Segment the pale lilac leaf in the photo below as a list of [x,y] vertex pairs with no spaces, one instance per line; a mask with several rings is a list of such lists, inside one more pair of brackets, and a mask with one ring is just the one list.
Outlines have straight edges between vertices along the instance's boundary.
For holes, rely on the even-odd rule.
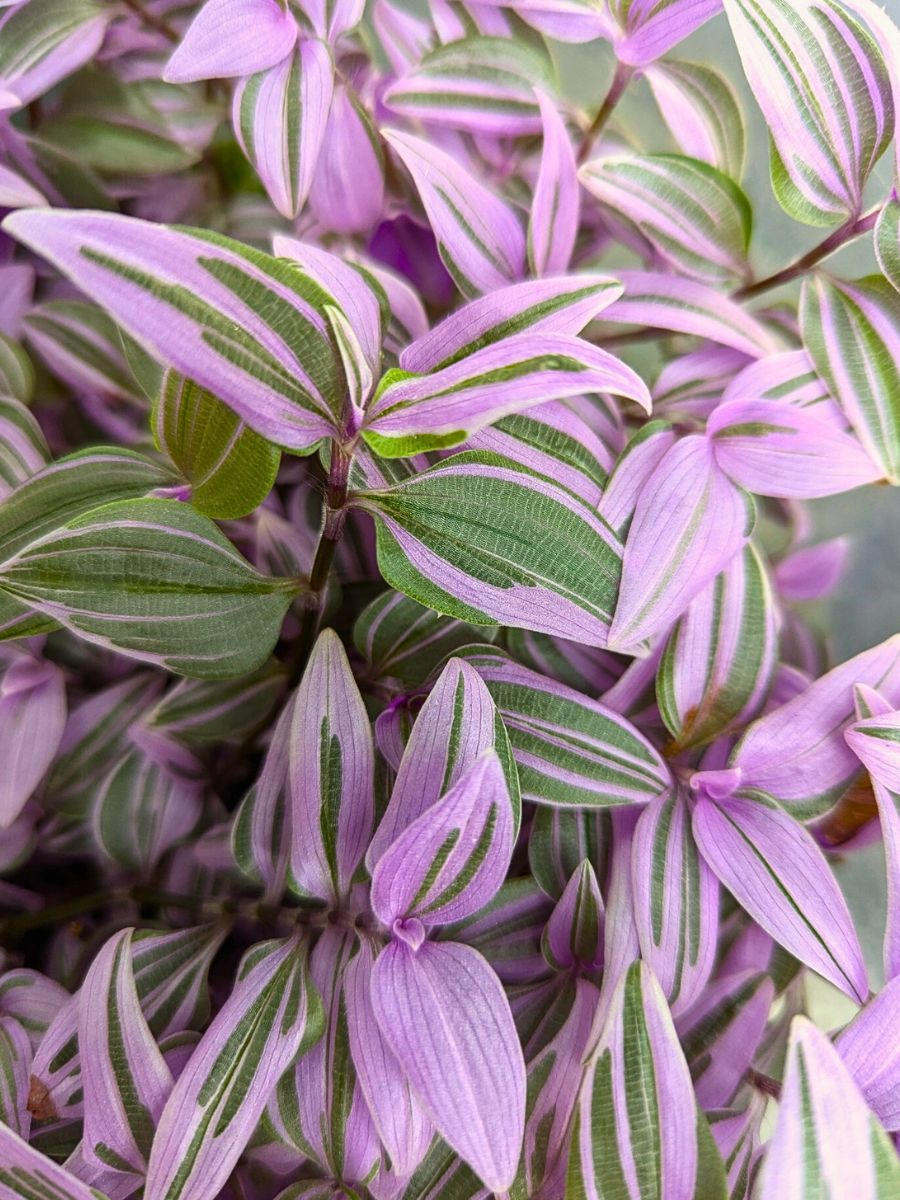
[[849,561],[851,549],[850,539],[843,537],[837,537],[817,544],[792,550],[775,565],[773,574],[776,587],[780,596],[789,601],[796,602],[823,598],[831,594],[839,584]]
[[0,94],[7,98],[0,106],[12,108],[28,104],[90,61],[98,51],[113,13],[108,7],[91,0],[31,0],[12,9],[0,21]]
[[344,234],[364,233],[371,229],[383,214],[385,188],[383,153],[369,116],[354,93],[339,81],[335,88],[321,148],[309,193],[309,208],[323,230]]
[[636,432],[618,458],[600,500],[598,512],[620,536],[625,536],[641,495],[654,475],[661,461],[676,442],[676,432],[668,423],[661,421],[649,421]]
[[541,159],[530,210],[527,242],[529,262],[535,275],[544,276],[568,269],[578,230],[580,201],[574,151],[566,126],[552,98],[542,88],[536,88],[542,127]]
[[705,793],[700,775],[693,778],[700,790],[693,817],[693,833],[705,861],[752,918],[788,951],[854,999],[862,1001],[868,995],[868,981],[859,941],[845,900],[826,859],[808,831],[791,815],[763,796],[714,799]]
[[721,10],[723,0],[608,0],[609,11],[619,24],[620,33],[613,38],[616,55],[620,62],[639,67],[647,64],[662,56]]
[[502,1192],[511,1186],[517,1170],[524,1131],[526,1082],[524,1061],[507,999],[497,978],[477,951],[459,944],[426,942],[415,952],[403,942],[393,942],[380,953],[372,972],[372,1005],[384,1036],[439,1133],[470,1164],[489,1189]]
[[726,76],[710,65],[671,59],[652,64],[645,73],[660,112],[683,153],[711,165],[737,181],[742,178],[745,159],[745,120],[738,98]]
[[878,994],[869,999],[852,1020],[838,1035],[834,1044],[841,1059],[871,1109],[889,1132],[900,1131],[900,1048],[894,1035],[900,1010],[900,979],[894,976]]
[[569,880],[546,925],[543,941],[545,957],[555,969],[563,971],[575,968],[588,974],[602,966],[603,950],[603,902],[594,869],[586,858],[578,866]]
[[0,829],[7,829],[19,814],[52,763],[64,731],[67,707],[64,677],[59,668],[23,652],[12,660],[0,679],[0,757],[4,763],[0,787]]
[[298,29],[295,17],[277,0],[206,0],[165,68],[164,79],[169,82],[184,82],[214,78],[251,75],[275,65],[290,54],[297,40]]
[[755,515],[752,499],[726,477],[717,465],[708,441],[694,434],[676,443],[662,458],[638,499],[634,517],[627,535],[618,603],[609,638],[610,648],[628,650],[655,633],[664,632],[695,597],[745,545],[752,531]]

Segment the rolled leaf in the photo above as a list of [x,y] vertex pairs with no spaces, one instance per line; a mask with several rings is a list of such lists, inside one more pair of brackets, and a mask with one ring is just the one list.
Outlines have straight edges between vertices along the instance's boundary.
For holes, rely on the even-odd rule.
[[552,99],[541,88],[535,88],[542,124],[542,144],[540,165],[532,199],[527,241],[529,262],[535,274],[540,276],[566,270],[569,265],[578,230],[580,201],[574,151],[564,123]]
[[693,833],[700,850],[709,867],[759,925],[792,954],[860,1003],[868,995],[868,982],[860,945],[847,905],[826,859],[808,831],[773,801],[762,796],[713,799],[701,791],[693,816]]
[[17,486],[46,465],[51,456],[39,424],[34,416],[22,402],[11,397],[0,396],[0,499],[4,498]]
[[487,346],[528,330],[534,333],[577,335],[596,316],[622,295],[621,284],[612,276],[593,274],[570,274],[513,284],[490,295],[465,304],[403,350],[400,356],[400,366],[406,371],[417,373],[433,372],[453,365]]
[[293,830],[292,875],[303,890],[321,898],[338,900],[347,893],[371,837],[374,815],[373,782],[374,752],[368,716],[341,643],[334,632],[326,629],[319,637],[294,700],[290,742],[291,825]]
[[242,423],[235,414],[211,393],[170,369],[165,374],[160,394],[153,410],[152,423],[157,446],[166,452],[190,485],[190,499],[194,507],[205,515],[221,519],[236,518],[249,514],[261,504],[273,486],[280,461],[279,450]]
[[599,1042],[587,1072],[573,1135],[566,1192],[596,1199],[616,1195],[633,1200],[651,1196],[692,1198],[698,1171],[697,1110],[690,1075],[662,992],[647,964],[634,963],[617,987]]
[[724,5],[750,87],[761,107],[770,131],[772,183],[777,199],[791,216],[810,225],[831,225],[859,215],[864,184],[891,137],[893,108],[887,68],[875,41],[844,7],[833,0],[804,0],[800,4],[781,0],[726,0]]
[[78,1040],[85,1096],[84,1155],[100,1164],[143,1177],[156,1125],[173,1085],[172,1076],[151,1033],[141,1009],[132,966],[131,943],[132,930],[125,930],[109,939],[95,957],[79,994],[79,1029]]
[[231,843],[235,861],[244,873],[262,882],[268,902],[275,902],[281,899],[286,885],[293,845],[292,803],[289,781],[289,763],[291,731],[295,718],[296,693],[282,710],[272,735],[260,773],[235,815],[232,831]]
[[658,752],[628,720],[596,701],[516,664],[495,661],[475,664],[502,716],[516,760],[523,797],[536,803],[578,807],[644,803],[667,792],[671,784],[669,771]]
[[408,919],[421,930],[422,924],[443,924],[466,918],[491,900],[505,878],[513,849],[515,819],[501,764],[495,753],[487,749],[438,802],[410,824],[380,857],[372,877],[371,904],[377,916],[399,936]]
[[455,787],[487,751],[494,752],[504,768],[505,783],[512,807],[516,832],[518,828],[520,803],[517,779],[505,730],[488,690],[474,669],[461,659],[451,659],[441,673],[417,718],[397,770],[397,776],[389,803],[367,851],[366,862],[372,871],[382,855],[416,820],[429,811],[448,790]]
[[522,1053],[507,999],[496,976],[476,951],[460,944],[424,942],[416,952],[403,942],[394,941],[381,952],[372,971],[372,1005],[381,1030],[439,1133],[474,1170],[490,1190],[502,1192],[510,1187],[516,1174],[524,1131],[526,1080]]
[[838,666],[808,686],[803,692],[750,725],[733,752],[729,761],[742,771],[742,786],[758,789],[776,798],[801,820],[822,812],[835,802],[859,773],[859,762],[842,735],[855,718],[853,686],[862,683],[879,690],[892,705],[900,703],[900,637],[894,637]]
[[759,714],[769,692],[777,657],[776,610],[766,567],[755,547],[748,545],[692,602],[671,633],[658,668],[656,691],[660,712],[674,740],[673,750],[703,744],[733,728],[740,728]]
[[150,353],[214,393],[262,436],[297,450],[307,450],[335,428],[337,365],[323,310],[330,299],[297,269],[234,241],[201,230],[183,232],[133,218],[107,214],[42,210],[15,212],[5,225],[8,231],[44,256],[114,315],[116,320]]
[[445,266],[464,295],[471,297],[500,288],[522,276],[525,260],[525,236],[516,213],[503,200],[477,180],[448,153],[421,139],[396,130],[384,130],[383,135],[410,172],[421,197]]
[[653,64],[645,74],[659,109],[682,153],[707,163],[735,180],[741,180],[745,159],[745,119],[737,97],[728,79],[715,68],[709,65],[671,59]]
[[627,535],[619,596],[608,642],[611,649],[629,650],[651,635],[665,631],[695,597],[743,548],[751,533],[755,517],[753,500],[729,480],[716,463],[710,444],[694,434],[679,441],[663,456],[638,499],[634,517]]
[[595,873],[589,861],[585,859],[573,873],[545,928],[543,943],[545,957],[555,969],[563,971],[575,968],[589,973],[602,966],[603,944],[603,903]]
[[614,356],[574,336],[530,332],[505,338],[495,345],[489,345],[446,368],[420,378],[386,376],[367,411],[362,436],[379,456],[407,457],[423,451],[456,445],[500,418],[552,399],[606,391],[629,397],[648,410],[651,402],[646,386],[633,370]]
[[334,67],[328,45],[316,39],[302,38],[298,46],[279,62],[265,70],[239,80],[233,99],[233,124],[239,141],[279,213],[292,220],[303,208],[311,186],[327,124],[333,91]]
[[181,673],[214,679],[244,673],[260,665],[270,652],[297,583],[264,578],[246,562],[208,519],[176,501],[148,500],[106,504],[4,558],[0,568],[0,588],[95,644],[112,646],[128,656],[159,664]]
[[863,1200],[889,1200],[900,1187],[900,1164],[891,1142],[866,1103],[828,1038],[805,1017],[799,1016],[792,1021],[786,1071],[777,1121],[763,1164],[756,1192],[761,1200],[799,1200],[818,1191],[820,1195],[852,1195]]
[[[571,495],[551,483],[493,455],[464,452],[422,474],[383,490],[358,493],[355,502],[377,516],[378,564],[387,583],[429,607],[473,624],[504,624],[582,640],[591,646],[605,646],[618,583],[621,549],[613,531]],[[493,513],[490,530],[484,528],[484,512]]]
[[546,83],[549,75],[549,64],[545,56],[526,42],[507,38],[472,36],[451,42],[426,54],[417,65],[390,85],[383,97],[388,108],[409,118],[473,133],[507,137],[539,133],[541,129],[541,115],[533,89],[536,84]]
[[236,986],[201,1039],[176,1084],[163,1111],[153,1143],[145,1189],[146,1200],[204,1200],[224,1185],[248,1141],[278,1080],[297,1055],[321,1034],[321,1005],[307,978],[306,953],[296,939],[259,944],[247,953],[239,969]]
[[715,962],[719,928],[719,883],[700,855],[691,830],[688,799],[680,794],[652,801],[641,814],[634,832],[632,878],[634,901],[634,916],[644,960],[648,963],[667,998],[672,1014],[677,1017],[701,997],[708,983]]
[[335,87],[321,148],[309,192],[309,208],[322,229],[345,235],[367,233],[383,214],[385,187],[383,150],[366,109],[348,86],[338,80]]
[[663,258],[682,274],[708,283],[739,282],[748,274],[746,258],[752,222],[750,204],[738,184],[705,162],[678,155],[657,154],[608,157],[586,163],[579,172],[579,180],[594,197],[633,224]]
[[862,443],[889,483],[900,484],[900,404],[897,399],[900,382],[897,363],[897,347],[900,336],[900,296],[878,275],[850,283],[817,278],[805,283],[801,304],[801,327],[805,344],[814,365],[841,406]]

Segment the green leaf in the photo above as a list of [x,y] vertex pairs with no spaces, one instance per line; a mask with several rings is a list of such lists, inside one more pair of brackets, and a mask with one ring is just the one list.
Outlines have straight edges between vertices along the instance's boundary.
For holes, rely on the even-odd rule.
[[191,502],[202,514],[221,519],[234,519],[255,511],[272,489],[280,462],[280,450],[241,422],[237,415],[210,392],[172,370],[165,372],[160,393],[151,415],[156,444],[166,452],[191,486]]
[[7,396],[18,400],[24,404],[29,404],[33,396],[34,388],[34,369],[28,356],[19,344],[7,335],[0,333],[0,396]]
[[245,561],[209,520],[185,504],[173,501],[148,499],[113,503],[97,508],[20,549],[0,562],[0,587],[90,641],[179,673],[204,678],[223,678],[245,673],[259,667],[274,647],[285,612],[299,587],[297,580],[265,578]]

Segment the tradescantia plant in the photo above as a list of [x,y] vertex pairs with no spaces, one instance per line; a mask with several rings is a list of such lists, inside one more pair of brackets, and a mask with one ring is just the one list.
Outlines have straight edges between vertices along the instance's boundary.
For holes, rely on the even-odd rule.
[[[900,634],[838,664],[803,606],[832,592],[848,564],[848,539],[816,540],[811,501],[900,478],[900,148],[889,195],[872,172],[894,139],[900,31],[872,0],[370,0],[0,0],[0,670],[0,1200],[895,1200],[900,1188]],[[710,20],[732,40],[769,137],[772,194],[816,244],[768,276],[754,270],[741,89],[679,44]],[[887,906],[882,972],[872,978],[834,869],[839,858],[882,838]],[[816,976],[845,996],[851,1017],[828,1031],[810,1021],[807,983]],[[572,54],[609,76],[606,96],[585,114],[570,88]],[[851,279],[827,258],[869,237],[879,271]],[[617,106],[643,88],[657,118],[640,137]]]

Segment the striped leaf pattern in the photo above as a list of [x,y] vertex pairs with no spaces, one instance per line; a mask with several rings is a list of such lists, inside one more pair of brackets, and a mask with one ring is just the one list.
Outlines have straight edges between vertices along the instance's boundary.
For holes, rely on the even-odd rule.
[[85,1117],[83,1151],[86,1157],[113,1169],[143,1177],[156,1125],[173,1085],[172,1076],[143,1016],[134,977],[131,948],[132,929],[127,929],[109,939],[96,956],[80,990],[78,1039],[85,1099]]
[[527,876],[508,879],[489,902],[471,916],[435,930],[433,934],[437,939],[460,942],[473,947],[481,953],[504,984],[526,983],[547,972],[541,949],[541,936],[552,907],[544,892]]
[[543,127],[540,165],[534,189],[529,220],[527,245],[529,263],[535,275],[541,276],[565,270],[569,265],[578,230],[580,211],[580,200],[575,157],[565,124],[552,98],[540,88],[535,88]]
[[384,99],[388,108],[408,118],[478,134],[514,136],[540,133],[541,116],[534,90],[536,85],[546,86],[549,80],[549,63],[545,55],[526,42],[505,38],[472,36],[438,47],[388,87]]
[[70,1172],[24,1140],[11,1128],[0,1121],[0,1200],[109,1200],[104,1194],[83,1183]]
[[691,603],[669,636],[658,670],[656,688],[660,712],[673,739],[673,748],[678,750],[706,743],[735,727],[741,727],[758,715],[769,691],[777,655],[776,617],[772,590],[765,565],[756,549],[749,544]]
[[635,66],[643,66],[661,56],[720,10],[722,0],[609,0],[609,10],[621,29],[621,36],[614,39],[616,55],[620,62]]
[[693,1197],[698,1170],[697,1111],[690,1075],[662,992],[649,967],[641,962],[630,966],[616,990],[598,1046],[588,1068],[573,1136],[566,1195],[591,1200],[620,1196],[625,1200],[649,1200],[653,1197]]
[[372,672],[380,676],[393,677],[408,685],[420,686],[438,664],[460,647],[483,639],[486,631],[440,615],[399,593],[388,590],[367,605],[354,625],[354,642]]
[[412,939],[423,936],[423,926],[458,921],[477,911],[494,896],[506,875],[513,849],[516,820],[501,764],[495,752],[487,749],[437,802],[409,825],[379,858],[372,877],[371,903],[376,914],[399,938],[407,927]]
[[296,693],[284,707],[274,728],[260,773],[238,808],[232,827],[231,850],[237,866],[249,878],[262,883],[267,903],[281,900],[287,883],[292,849],[292,800],[289,781],[291,729],[294,721]]
[[571,876],[584,859],[591,863],[601,882],[605,881],[611,837],[609,816],[601,810],[555,808],[547,806],[538,808],[533,817],[529,842],[529,865],[535,880],[550,898],[559,899]]
[[204,1200],[224,1185],[250,1137],[278,1080],[295,1058],[321,1035],[321,1003],[308,978],[305,949],[295,940],[260,943],[249,951],[238,970],[236,986],[198,1044],[165,1105],[153,1143],[145,1188],[145,1200]]
[[772,184],[778,200],[793,218],[819,226],[836,224],[859,215],[864,183],[891,138],[893,107],[887,70],[875,40],[836,0],[726,0],[724,5],[749,83],[767,121],[772,141]]
[[645,74],[659,109],[682,153],[716,168],[730,178],[739,181],[743,174],[745,158],[745,122],[738,98],[726,77],[712,66],[670,58],[652,65]]
[[440,674],[419,713],[400,761],[391,798],[367,851],[366,862],[371,872],[385,852],[409,826],[431,809],[450,788],[454,787],[486,752],[493,752],[502,765],[516,832],[520,821],[520,799],[517,775],[505,729],[486,686],[474,669],[463,660],[451,659]]
[[145,719],[148,726],[192,745],[202,745],[223,741],[240,742],[250,731],[259,727],[268,715],[272,714],[284,688],[284,671],[276,661],[270,660],[256,672],[228,681],[207,681],[181,680],[171,687]]
[[28,1099],[32,1053],[31,1043],[28,1032],[20,1022],[9,1016],[0,1016],[0,1123],[10,1129],[19,1136],[27,1139],[31,1125],[31,1114],[28,1109]]
[[752,533],[756,511],[751,497],[731,482],[717,464],[710,443],[696,434],[681,439],[661,458],[639,497],[626,540],[620,591],[608,643],[611,648],[627,652],[652,635],[666,631],[700,591],[741,551]]
[[852,1195],[863,1200],[890,1200],[900,1189],[900,1165],[886,1132],[872,1113],[828,1037],[805,1017],[797,1016],[792,1022],[785,1078],[776,1126],[765,1158],[756,1193],[763,1200],[796,1200],[814,1195]]
[[702,338],[744,353],[753,358],[760,358],[781,348],[772,334],[757,318],[750,314],[738,303],[707,284],[658,272],[629,270],[616,272],[625,289],[625,295],[605,309],[603,319],[611,322],[648,326]]
[[643,957],[653,971],[668,1000],[673,1015],[677,1017],[703,995],[713,969],[718,943],[719,886],[717,880],[700,855],[691,830],[688,799],[681,793],[655,800],[642,812],[635,829],[633,846],[634,862],[633,874],[634,914]]
[[549,400],[591,393],[609,392],[628,397],[649,410],[651,400],[646,386],[633,370],[611,354],[574,336],[529,331],[486,346],[457,363],[420,378],[387,374],[367,410],[362,435],[375,452],[384,457],[408,457],[420,452],[457,445],[495,420]]
[[633,223],[660,255],[683,275],[708,283],[740,283],[747,275],[746,257],[751,227],[751,208],[737,183],[705,162],[676,154],[610,156],[584,164],[578,177],[589,192],[616,213]]
[[28,356],[19,344],[6,334],[0,331],[0,396],[10,397],[28,405],[33,397],[34,387],[34,368]]
[[385,138],[410,172],[421,197],[444,264],[462,293],[469,298],[496,290],[520,277],[525,265],[525,235],[517,215],[507,203],[478,180],[451,155],[420,138],[392,129],[382,131]]
[[[377,517],[378,564],[387,583],[436,611],[476,624],[504,624],[581,640],[592,646],[605,646],[619,581],[621,547],[614,533],[582,503],[562,489],[504,459],[481,453],[462,453],[413,478],[383,490],[358,493],[356,503]],[[489,529],[483,523],[485,511],[496,516]]]
[[190,502],[201,514],[220,519],[238,518],[255,510],[265,499],[274,483],[280,461],[279,450],[247,426],[213,394],[176,372],[170,370],[165,373],[159,396],[152,411],[152,426],[157,446],[166,453],[190,485]]
[[131,937],[131,950],[134,978],[143,1014],[154,1037],[160,1041],[173,1034],[204,1027],[209,1016],[208,972],[213,959],[228,932],[227,922],[216,924],[182,928],[168,933],[145,929],[136,931]]
[[225,237],[199,230],[183,231],[112,214],[35,210],[15,214],[8,231],[40,253],[94,298],[150,353],[214,393],[262,436],[295,450],[307,450],[338,427],[337,364],[325,316],[328,295],[294,267]]
[[0,499],[4,498],[19,485],[46,465],[51,456],[39,424],[31,412],[22,402],[11,397],[0,396]]
[[849,283],[817,277],[805,283],[801,307],[801,325],[805,345],[815,366],[844,411],[862,443],[889,483],[900,484],[900,369],[897,364],[897,348],[900,337],[900,295],[879,275]]
[[112,646],[124,654],[161,665],[179,673],[214,679],[248,672],[266,659],[277,637],[282,618],[298,586],[295,581],[264,578],[255,571],[207,519],[178,501],[148,500],[106,504],[14,552],[3,546],[0,568],[0,588],[96,644]]
[[20,106],[26,105],[91,59],[99,48],[112,13],[94,0],[32,0],[26,5],[17,5],[7,12],[0,26],[0,92],[6,92]]
[[256,170],[277,210],[288,219],[294,219],[303,207],[311,187],[328,119],[334,83],[334,67],[330,51],[325,42],[303,37],[292,53],[272,67],[239,80],[233,96],[233,125],[240,144]]
[[593,273],[577,273],[512,284],[489,296],[473,300],[457,309],[432,329],[422,334],[401,352],[399,362],[403,370],[419,374],[444,369],[490,345],[523,332],[578,335],[589,322],[622,295],[622,285],[612,276]]
[[566,807],[596,807],[623,804],[643,804],[667,792],[671,784],[668,769],[659,754],[631,723],[609,708],[569,688],[518,665],[496,658],[482,662],[472,659],[493,698],[507,730],[516,761],[523,797],[535,803]]
[[560,971],[576,969],[584,973],[594,972],[602,965],[603,945],[603,902],[596,876],[590,862],[585,859],[576,867],[546,925],[542,941],[544,954],[551,966]]
[[900,291],[900,198],[895,187],[879,215],[874,234],[874,244],[879,266],[882,273],[895,290]]
[[340,640],[332,630],[325,630],[319,637],[295,697],[289,740],[289,773],[293,846],[291,861],[292,876],[303,891],[323,899],[338,900],[346,895],[365,854],[374,825],[374,750],[367,712]]
[[859,941],[845,899],[823,854],[807,829],[773,800],[759,794],[715,799],[704,793],[702,772],[691,781],[701,792],[692,817],[693,835],[707,864],[755,921],[788,951],[854,999],[863,1002],[868,993],[868,981]]

